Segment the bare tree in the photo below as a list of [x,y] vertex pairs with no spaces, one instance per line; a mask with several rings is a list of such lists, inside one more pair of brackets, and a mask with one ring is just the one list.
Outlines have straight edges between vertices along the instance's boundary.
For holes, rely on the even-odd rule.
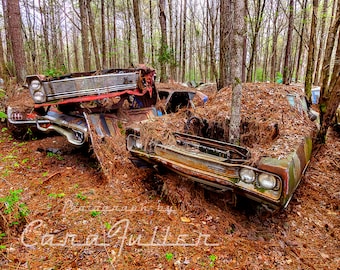
[[100,63],[98,46],[96,37],[95,32],[95,25],[92,13],[91,4],[91,0],[86,0],[86,6],[88,18],[89,27],[90,31],[93,49],[95,60],[96,69],[99,70],[101,69],[101,65]]
[[257,49],[257,44],[259,32],[261,25],[263,21],[263,15],[266,1],[264,0],[262,3],[262,0],[257,0],[255,4],[255,16],[251,16],[248,12],[248,19],[250,20],[251,32],[252,33],[251,40],[251,45],[250,58],[248,72],[247,77],[247,81],[252,81],[254,76],[253,77],[256,67],[255,68],[254,65]]
[[242,60],[243,56],[242,53],[242,49],[244,30],[244,19],[243,17],[245,5],[244,0],[240,1],[234,1],[234,14],[233,23],[234,21],[233,30],[234,33],[233,38],[233,49],[234,53],[232,58],[231,71],[233,80],[232,91],[231,116],[230,120],[229,133],[229,142],[236,144],[240,144],[240,131],[241,115],[240,117],[241,109],[242,87]]
[[160,76],[160,82],[164,83],[168,81],[166,71],[166,64],[168,61],[167,51],[168,47],[167,42],[166,22],[165,7],[165,0],[159,0],[159,17],[161,29],[161,43],[159,56],[159,60],[161,69]]
[[293,32],[294,16],[294,0],[290,0],[289,5],[289,13],[288,26],[288,30],[286,48],[284,60],[283,77],[283,83],[288,85],[291,81],[291,77],[290,62],[291,55],[292,37]]
[[103,68],[107,68],[107,57],[106,46],[107,48],[106,39],[106,32],[105,15],[105,5],[104,0],[101,0],[101,38],[102,50],[102,66]]
[[320,111],[321,127],[318,136],[318,140],[321,144],[326,142],[326,136],[328,128],[331,124],[336,111],[339,105],[340,101],[340,43],[338,43],[335,59],[335,63],[334,68],[329,87],[328,95],[326,96],[322,93],[320,101]]
[[87,71],[91,70],[90,69],[90,59],[89,42],[88,31],[89,33],[86,6],[86,0],[79,0],[80,15],[81,29],[81,38],[82,50],[82,54],[84,69]]
[[7,7],[7,12],[8,28],[7,30],[9,34],[11,45],[12,51],[12,55],[14,63],[17,81],[18,83],[22,83],[25,81],[26,73],[26,64],[21,27],[21,16],[19,4],[19,0],[7,0],[5,7]]
[[298,57],[297,55],[296,66],[296,81],[298,80],[300,73],[301,59],[302,58],[304,42],[305,28],[307,17],[307,4],[308,0],[303,0],[303,2],[301,5],[302,10],[303,14],[303,17],[301,21],[301,32],[299,40]]
[[229,62],[230,64],[230,48],[229,43],[231,39],[232,33],[231,28],[232,26],[230,18],[232,17],[231,8],[231,1],[221,1],[220,6],[220,50],[219,77],[217,89],[219,90],[226,86],[231,84],[230,67]]
[[277,57],[277,44],[279,32],[277,25],[278,18],[279,14],[279,2],[276,2],[275,10],[274,14],[273,25],[273,39],[272,43],[273,43],[272,47],[271,66],[271,75],[270,77],[272,82],[275,82],[276,78]]
[[183,5],[183,10],[182,14],[183,18],[183,22],[182,39],[182,72],[181,79],[183,83],[185,81],[186,63],[186,16],[187,4],[187,0],[184,0]]
[[312,13],[311,30],[309,44],[307,65],[305,83],[305,92],[309,103],[311,103],[311,94],[312,84],[313,74],[313,70],[315,59],[314,60],[315,55],[316,35],[317,14],[318,10],[318,0],[313,0],[313,9]]
[[133,0],[133,11],[135,23],[137,39],[138,57],[139,64],[140,63],[144,63],[145,59],[144,58],[144,47],[143,34],[140,19],[140,11],[139,13],[140,5],[140,1],[138,0]]
[[[211,74],[210,78],[213,82],[214,79],[218,80],[218,75],[216,65],[215,45],[216,33],[215,34],[217,22],[218,16],[217,17],[218,8],[216,4],[215,4],[213,0],[210,6],[209,1],[210,0],[207,0],[207,5],[208,13],[210,20],[211,31],[208,31],[207,32],[207,36],[209,44],[210,62]],[[207,29],[208,30],[208,26]]]

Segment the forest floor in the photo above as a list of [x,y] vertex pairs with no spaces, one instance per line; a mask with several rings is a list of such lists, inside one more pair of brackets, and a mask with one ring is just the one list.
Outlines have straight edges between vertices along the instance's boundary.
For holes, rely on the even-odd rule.
[[[236,207],[223,203],[218,196],[190,182],[171,174],[157,176],[153,172],[137,169],[129,162],[127,152],[118,154],[116,158],[120,163],[119,173],[115,178],[106,180],[98,168],[98,163],[89,150],[74,148],[62,136],[53,136],[38,138],[31,136],[29,140],[21,141],[13,138],[3,122],[0,127],[0,196],[2,203],[0,222],[0,269],[7,269],[294,269],[340,269],[340,184],[340,145],[339,134],[330,129],[327,144],[314,152],[310,165],[292,200],[286,209],[274,214],[261,211],[250,201],[243,201]],[[172,178],[184,203],[170,201],[161,189],[162,178]],[[12,207],[6,214],[3,202]]]

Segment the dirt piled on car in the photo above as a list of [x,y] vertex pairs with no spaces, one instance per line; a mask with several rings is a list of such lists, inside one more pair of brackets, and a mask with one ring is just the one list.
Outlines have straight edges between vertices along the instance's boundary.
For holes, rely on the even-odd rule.
[[[299,100],[303,98],[303,93],[300,87],[271,84],[244,84],[242,95],[241,120],[241,140],[240,145],[247,147],[251,150],[252,156],[257,158],[265,156],[269,156],[275,158],[283,158],[290,154],[294,150],[295,146],[301,143],[307,135],[314,136],[313,132],[316,128],[314,122],[310,120],[307,114],[304,110]],[[133,126],[140,129],[141,140],[145,146],[152,140],[160,141],[164,144],[175,144],[172,132],[187,132],[196,135],[223,141],[228,141],[231,101],[231,88],[224,88],[218,92],[204,91],[210,97],[208,101],[204,106],[192,108],[184,109],[175,114],[170,114],[160,118],[156,118],[151,121],[144,121]],[[295,106],[290,106],[288,101],[287,94],[295,101]]]

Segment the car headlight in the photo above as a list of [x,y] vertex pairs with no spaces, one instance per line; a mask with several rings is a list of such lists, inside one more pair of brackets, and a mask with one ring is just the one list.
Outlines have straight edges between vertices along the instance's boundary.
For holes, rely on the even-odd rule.
[[240,171],[240,177],[242,181],[249,184],[253,182],[254,182],[256,176],[254,171],[250,169],[246,168],[242,168]]
[[258,178],[258,180],[260,187],[261,187],[268,190],[272,190],[277,186],[277,182],[276,178],[272,175],[267,174],[263,173],[261,173]]
[[32,80],[30,84],[30,89],[34,91],[37,90],[39,90],[41,86],[41,84],[39,80]]
[[137,139],[135,142],[135,147],[139,149],[143,149],[143,145],[140,140],[141,139]]
[[46,101],[46,97],[44,92],[40,91],[37,91],[33,93],[33,98],[35,103],[42,103]]
[[130,151],[137,148],[137,149],[142,150],[143,148],[143,144],[141,142],[139,137],[132,134],[130,134],[129,136],[128,134],[127,141],[127,149]]

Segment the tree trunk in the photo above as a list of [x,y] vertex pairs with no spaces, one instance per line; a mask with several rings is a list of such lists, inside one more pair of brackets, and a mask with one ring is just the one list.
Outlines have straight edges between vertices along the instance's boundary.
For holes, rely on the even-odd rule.
[[315,61],[314,57],[315,53],[316,35],[317,14],[318,10],[318,0],[313,0],[313,9],[312,13],[311,30],[309,44],[307,65],[305,83],[305,91],[308,102],[311,103],[311,94],[313,74],[314,61]]
[[[336,9],[336,18],[330,28],[327,40],[326,47],[325,55],[323,63],[322,76],[322,83],[320,96],[319,100],[320,116],[321,127],[318,136],[318,143],[325,143],[327,131],[336,110],[339,105],[340,97],[340,54],[340,40],[338,37],[338,42],[336,54],[334,64],[334,68],[333,73],[334,74],[330,75],[330,69],[333,49],[336,42],[336,34],[338,34],[340,30],[340,3],[338,3]],[[331,75],[331,83],[328,82]]]
[[231,27],[232,27],[230,19],[231,18],[230,7],[230,0],[226,1],[221,1],[220,6],[220,50],[219,77],[217,89],[219,90],[231,84],[230,78],[230,74],[228,74],[230,71],[229,66],[230,60],[229,51],[230,53],[229,47],[229,43],[231,35]]
[[243,52],[242,48],[244,31],[244,17],[243,17],[245,5],[243,0],[241,1],[234,1],[234,16],[233,23],[234,21],[233,50],[234,53],[232,57],[231,70],[233,81],[232,90],[232,94],[231,113],[229,131],[229,142],[235,144],[240,144],[240,128],[241,118],[240,114],[241,110],[242,86],[242,64]]
[[0,32],[0,77],[2,78],[6,77],[5,70],[4,52],[3,43],[2,35]]
[[75,70],[80,70],[80,66],[79,61],[80,63],[79,56],[78,41],[78,37],[76,33],[75,29],[73,29],[73,41],[72,39],[73,47],[74,62],[74,66]]
[[273,26],[273,43],[272,48],[271,67],[271,81],[274,82],[276,81],[276,77],[277,59],[277,48],[278,34],[277,23],[279,12],[279,3],[277,2],[275,11],[274,15]]
[[19,4],[19,0],[7,0],[7,6],[8,24],[9,30],[8,28],[11,43],[12,47],[13,59],[15,67],[17,82],[21,84],[25,82],[26,72],[26,65],[24,49],[23,44],[23,40],[21,28],[21,17]]
[[210,79],[211,81],[216,80],[218,79],[218,75],[216,65],[215,45],[216,35],[215,31],[216,27],[217,17],[217,9],[215,5],[213,0],[210,8],[209,1],[207,0],[207,6],[210,19],[210,21],[211,29],[210,34],[208,30],[207,34],[209,42],[210,56],[210,62],[211,74]]
[[253,34],[251,47],[249,67],[247,77],[247,81],[249,82],[253,81],[254,73],[256,69],[256,67],[254,66],[257,49],[257,42],[258,36],[262,21],[263,21],[263,14],[265,5],[265,1],[261,4],[261,0],[257,0],[256,5],[256,13],[255,20],[253,28]]
[[[329,33],[327,38],[325,54],[323,63],[322,68],[322,73],[321,80],[322,84],[321,93],[321,97],[324,96],[328,96],[328,89],[330,76],[330,60],[332,56],[333,49],[336,42],[337,34],[339,30],[340,24],[340,3],[338,3],[336,9],[336,14],[334,17],[336,18],[334,22],[331,26],[329,30]],[[322,101],[320,99],[320,106],[322,105]]]
[[294,0],[290,0],[289,7],[289,17],[288,30],[286,48],[284,61],[283,76],[283,83],[287,85],[289,85],[291,81],[291,70],[290,60],[291,56],[292,36],[293,32],[294,16]]
[[140,19],[140,15],[139,11],[140,7],[140,1],[138,0],[133,0],[133,10],[135,23],[137,39],[138,56],[138,60],[140,64],[144,63],[144,49],[143,34]]
[[91,4],[91,0],[86,0],[86,6],[88,17],[89,26],[91,37],[93,49],[94,57],[95,55],[95,60],[96,70],[100,70],[101,69],[101,65],[100,63],[98,46],[96,37],[95,32],[95,27],[92,13]]
[[323,55],[327,38],[327,34],[325,31],[326,26],[326,22],[328,6],[328,0],[324,0],[322,13],[321,16],[321,31],[318,54],[316,62],[316,68],[314,78],[314,83],[315,85],[319,85],[320,84],[321,70],[322,65],[318,63],[322,63]]
[[170,53],[170,78],[172,82],[175,78],[176,62],[176,58],[174,44],[173,22],[173,0],[168,0],[169,16],[169,39],[170,47],[169,45]]
[[154,66],[155,66],[154,51],[155,50],[154,47],[153,31],[153,15],[152,4],[152,0],[149,0],[149,15],[150,19],[149,23],[150,25],[150,35],[151,51],[151,65]]
[[102,52],[101,51],[102,59],[102,66],[104,69],[107,68],[107,62],[106,45],[106,39],[105,14],[105,4],[104,0],[101,0],[101,34]]
[[167,41],[166,23],[165,6],[165,0],[159,0],[159,17],[161,29],[161,43],[159,56],[160,70],[160,81],[161,83],[165,83],[168,81],[167,77],[166,68],[166,64],[168,60],[167,53],[167,46],[168,48]]
[[303,18],[301,24],[301,29],[302,29],[300,37],[298,54],[296,66],[296,81],[298,80],[300,73],[300,66],[302,65],[301,60],[302,55],[303,51],[304,39],[305,27],[305,23],[307,19],[307,4],[308,0],[304,0],[302,8],[303,8]]
[[181,81],[183,82],[185,81],[186,65],[186,16],[187,0],[184,0],[183,9],[183,24],[182,41],[182,70]]
[[[243,52],[242,69],[242,82],[246,82],[247,66],[247,37],[246,33],[247,31],[247,27],[245,27],[245,34],[244,32],[243,45]],[[248,10],[248,2],[249,1],[245,0],[245,3],[244,14],[243,14],[245,22],[244,23],[245,26],[247,25],[247,15],[246,17]]]
[[337,48],[335,65],[334,70],[330,84],[329,91],[329,95],[325,96],[323,92],[320,101],[320,113],[321,127],[318,136],[318,143],[326,143],[326,136],[328,128],[332,123],[332,120],[339,105],[340,99],[340,42]]
[[82,55],[84,68],[85,72],[90,70],[90,55],[88,41],[89,41],[88,32],[88,23],[86,9],[86,0],[79,0],[80,15],[81,27],[81,35],[82,51]]

